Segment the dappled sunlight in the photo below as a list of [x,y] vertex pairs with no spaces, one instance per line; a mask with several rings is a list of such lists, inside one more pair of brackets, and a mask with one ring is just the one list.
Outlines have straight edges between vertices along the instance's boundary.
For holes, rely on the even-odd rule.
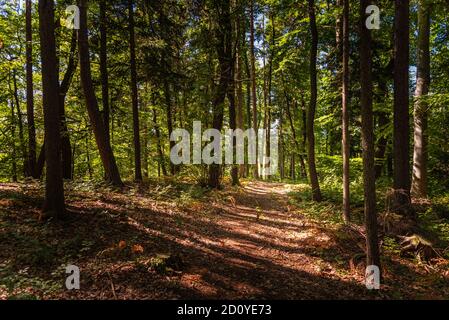
[[[199,298],[222,299],[274,298],[278,299],[377,298],[368,293],[363,284],[363,273],[349,262],[363,251],[356,236],[344,229],[326,227],[305,217],[301,209],[292,204],[289,195],[297,186],[285,184],[257,183],[247,183],[242,189],[228,188],[221,191],[204,194],[202,199],[164,194],[164,201],[151,185],[140,187],[137,195],[131,185],[130,191],[118,192],[100,188],[93,192],[73,192],[73,199],[68,202],[70,218],[66,223],[51,226],[44,237],[36,229],[37,221],[30,225],[21,211],[11,211],[12,205],[4,206],[9,213],[5,231],[9,235],[17,234],[12,224],[21,221],[20,233],[39,240],[36,247],[46,242],[48,237],[58,237],[55,249],[39,253],[38,260],[55,269],[56,256],[64,255],[84,271],[84,286],[89,288],[88,293],[48,292],[45,297],[62,296],[67,298],[132,299]],[[23,197],[19,186],[1,191],[1,201],[6,204],[18,198],[27,212],[33,212],[36,202],[33,193]],[[386,272],[386,290],[398,291],[392,281],[398,277],[396,272]],[[29,249],[21,248],[23,258],[11,260],[11,265],[32,261]],[[417,275],[410,267],[401,266],[404,262],[394,261],[396,268],[406,271],[408,280]],[[41,277],[42,269],[27,262],[33,275]],[[83,259],[76,258],[80,249],[83,250]],[[13,254],[10,250],[0,254],[6,256]],[[72,228],[70,233],[64,233],[64,228]],[[428,289],[420,288],[423,294]]]

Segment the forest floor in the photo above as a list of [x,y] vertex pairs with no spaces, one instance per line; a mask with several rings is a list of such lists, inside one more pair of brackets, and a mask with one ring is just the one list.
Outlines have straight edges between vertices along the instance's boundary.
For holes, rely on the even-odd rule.
[[[350,299],[449,299],[449,269],[447,261],[441,257],[431,263],[421,263],[414,258],[401,256],[395,244],[385,242],[382,249],[383,273],[382,290],[369,292],[364,285],[363,247],[364,241],[362,234],[330,220],[309,215],[308,208],[314,208],[306,202],[299,206],[293,196],[305,186],[280,183],[258,182],[244,182],[242,188],[228,187],[219,191],[208,191],[189,183],[160,181],[141,184],[128,184],[125,189],[119,191],[90,184],[66,183],[66,198],[69,215],[65,221],[38,222],[39,211],[43,198],[42,186],[36,182],[26,184],[0,184],[0,299],[14,298],[47,299]],[[81,289],[71,291],[65,290],[65,266],[70,264],[79,266],[81,275]]]

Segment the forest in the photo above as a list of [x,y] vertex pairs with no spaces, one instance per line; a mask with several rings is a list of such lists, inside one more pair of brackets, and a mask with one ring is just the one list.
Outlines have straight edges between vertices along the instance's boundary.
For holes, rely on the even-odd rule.
[[403,299],[449,299],[449,44],[449,0],[0,0],[0,300],[60,300],[283,299],[287,300],[334,299],[392,300]]

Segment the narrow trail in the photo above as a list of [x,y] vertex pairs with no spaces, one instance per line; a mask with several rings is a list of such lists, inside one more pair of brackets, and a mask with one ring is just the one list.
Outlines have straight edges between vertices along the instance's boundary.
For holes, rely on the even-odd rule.
[[322,258],[323,254],[331,257],[333,253],[338,254],[330,237],[325,230],[307,220],[299,214],[290,210],[287,194],[289,190],[287,185],[259,182],[251,182],[241,192],[229,196],[225,204],[214,204],[216,216],[209,225],[208,236],[203,236],[198,239],[203,251],[192,259],[193,263],[181,280],[181,284],[198,292],[199,296],[210,298],[289,298],[301,299],[349,297],[363,295],[364,287],[350,278],[342,280],[342,275],[337,275],[331,263]]
[[[363,239],[351,237],[346,230],[310,219],[308,213],[291,204],[290,192],[294,186],[287,184],[252,181],[239,188],[228,187],[223,190],[209,192],[197,189],[193,184],[154,184],[129,185],[129,189],[119,192],[101,188],[76,190],[77,185],[69,186],[67,204],[71,217],[65,221],[54,221],[43,226],[37,219],[42,201],[42,187],[38,184],[32,185],[8,184],[0,185],[0,260],[14,270],[28,270],[22,280],[49,281],[57,289],[35,294],[46,299],[296,299],[374,299],[404,297],[444,297],[446,291],[431,290],[435,275],[415,266],[413,262],[394,256],[385,257],[389,261],[382,291],[374,293],[368,291],[363,284],[363,269],[354,268],[349,263],[353,257],[363,255]],[[74,264],[80,267],[82,290],[68,291],[64,289],[65,273],[60,267],[62,263]],[[163,256],[167,265],[161,271],[153,262]]]

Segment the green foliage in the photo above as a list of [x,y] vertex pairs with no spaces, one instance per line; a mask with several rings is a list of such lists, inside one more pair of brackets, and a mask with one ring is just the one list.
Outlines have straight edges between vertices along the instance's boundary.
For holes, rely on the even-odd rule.
[[34,276],[30,272],[28,268],[17,270],[13,269],[6,264],[0,264],[0,289],[5,288],[7,291],[7,299],[12,300],[38,300],[40,296],[49,294],[60,290],[62,283],[59,281],[52,279],[44,279]]

